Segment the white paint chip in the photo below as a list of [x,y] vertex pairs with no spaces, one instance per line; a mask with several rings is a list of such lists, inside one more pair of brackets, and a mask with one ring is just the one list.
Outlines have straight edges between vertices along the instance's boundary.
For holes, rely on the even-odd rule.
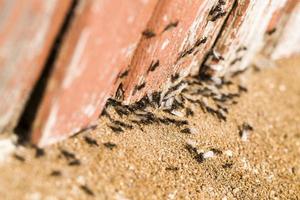
[[164,50],[169,43],[170,43],[169,39],[167,39],[162,43],[161,50]]

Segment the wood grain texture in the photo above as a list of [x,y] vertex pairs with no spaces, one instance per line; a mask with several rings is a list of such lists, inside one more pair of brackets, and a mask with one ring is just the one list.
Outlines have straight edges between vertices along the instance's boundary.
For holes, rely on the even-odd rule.
[[19,1],[17,0],[4,0],[0,2],[0,91],[1,95],[0,100],[0,132],[5,131],[10,131],[14,128],[23,109],[25,103],[33,88],[35,83],[41,72],[56,36],[70,5],[70,0],[61,1],[57,0],[42,1],[38,0]]
[[117,77],[121,70],[126,69],[129,63],[143,31],[156,5],[157,0],[147,1],[131,1],[109,0],[89,0],[85,1],[80,1],[76,11],[76,15],[62,47],[60,55],[56,63],[54,71],[49,83],[36,120],[34,126],[34,130],[32,140],[40,145],[50,144],[63,139],[94,123],[97,119],[105,103],[111,92]]

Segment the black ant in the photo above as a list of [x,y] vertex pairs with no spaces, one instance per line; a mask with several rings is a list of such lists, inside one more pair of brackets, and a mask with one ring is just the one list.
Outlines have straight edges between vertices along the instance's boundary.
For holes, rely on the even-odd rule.
[[116,133],[124,132],[124,130],[120,127],[113,126],[109,126],[109,128],[112,128],[110,129]]
[[53,170],[50,174],[50,176],[57,176],[55,177],[60,176],[62,175],[61,171],[57,170]]
[[185,128],[179,131],[182,133],[191,134],[191,132],[190,128]]
[[156,62],[152,61],[147,72],[147,73],[151,71],[155,71],[157,67],[158,67],[160,63],[158,59]]
[[25,158],[17,154],[12,155],[14,156],[14,158],[21,162],[25,162]]
[[174,28],[178,26],[179,21],[178,20],[174,22],[172,22],[167,25],[166,26],[163,31],[164,32],[172,28]]
[[105,142],[107,143],[103,143],[104,146],[109,149],[112,150],[112,149],[117,147],[118,146],[114,143],[110,142]]
[[169,166],[171,167],[166,167],[165,170],[170,171],[178,171],[179,169],[179,167]]
[[89,187],[85,185],[81,185],[80,187],[87,195],[94,196],[94,193]]
[[65,158],[69,160],[70,159],[76,159],[76,158],[75,154],[63,149],[62,148],[61,153]]
[[87,136],[84,137],[86,143],[88,143],[90,145],[98,146],[98,144],[96,140],[91,138]]
[[121,79],[127,76],[128,76],[129,72],[129,69],[126,70],[119,75],[120,80]]
[[152,30],[148,29],[147,29],[143,31],[142,34],[144,36],[147,38],[151,38],[156,36],[156,35]]
[[194,116],[194,111],[192,109],[188,108],[185,109],[186,113],[186,117],[193,116]]
[[77,166],[81,165],[81,164],[80,160],[76,159],[72,160],[67,164],[70,166]]

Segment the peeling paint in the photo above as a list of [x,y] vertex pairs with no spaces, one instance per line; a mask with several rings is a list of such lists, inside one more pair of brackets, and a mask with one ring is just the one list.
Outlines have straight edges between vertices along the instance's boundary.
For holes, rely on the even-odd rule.
[[67,75],[64,79],[63,84],[63,88],[65,89],[69,87],[76,78],[80,76],[86,65],[82,64],[81,66],[80,63],[81,61],[82,63],[81,57],[82,59],[82,55],[86,47],[87,42],[89,38],[90,33],[88,29],[84,29],[82,32],[75,48],[75,50],[72,57],[70,61],[70,63],[67,69]]

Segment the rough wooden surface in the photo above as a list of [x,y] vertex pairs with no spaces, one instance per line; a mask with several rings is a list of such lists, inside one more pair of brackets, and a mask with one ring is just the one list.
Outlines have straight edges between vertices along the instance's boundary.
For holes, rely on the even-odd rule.
[[133,53],[151,15],[156,4],[156,0],[150,1],[131,1],[107,0],[90,0],[88,1],[81,1],[77,7],[76,14],[66,39],[64,42],[59,58],[56,63],[55,68],[47,89],[39,111],[37,120],[35,121],[34,128],[33,141],[42,145],[49,144],[67,137],[92,124],[97,120],[102,109],[110,93],[116,79],[121,70],[125,70],[129,64]]
[[300,1],[291,1],[289,6],[287,10],[288,20],[282,31],[282,32],[279,38],[276,43],[277,45],[273,51],[271,57],[273,59],[290,58],[288,57],[299,55],[300,53],[300,34],[299,30],[300,26]]
[[[177,83],[174,78],[178,80],[190,74],[211,79],[217,83],[222,83],[220,77],[231,75],[247,68],[253,60],[261,59],[266,63],[269,57],[275,59],[292,56],[300,53],[300,37],[295,28],[300,26],[300,2],[293,0],[205,0],[201,1],[179,0],[122,1],[118,0],[88,0],[78,1],[71,25],[67,27],[67,33],[61,43],[58,59],[54,60],[53,72],[50,77],[35,120],[31,140],[41,145],[47,145],[63,139],[93,125],[97,120],[107,99],[112,96],[130,104],[155,91],[166,91]],[[71,0],[65,1],[50,0],[46,2],[31,0],[26,3],[6,0],[0,2],[0,23],[2,32],[0,34],[0,91],[2,95],[0,107],[0,131],[13,129],[36,80],[39,76],[60,25],[67,13]]]
[[1,95],[0,100],[0,132],[12,129],[16,123],[40,73],[45,63],[48,54],[68,9],[70,5],[70,1],[51,0],[47,1],[33,0],[24,1],[14,0],[5,0],[0,2],[0,91]]
[[[220,0],[208,1],[173,1],[161,0],[159,1],[151,1],[145,4],[139,2],[122,4],[116,7],[117,1],[87,1],[80,4],[79,10],[63,48],[60,58],[56,64],[56,69],[52,77],[35,124],[33,140],[42,145],[49,144],[62,139],[92,125],[97,119],[108,97],[116,95],[127,103],[132,103],[155,91],[166,91],[173,85],[172,78],[178,75],[179,79],[189,74],[198,75],[201,64],[201,74],[220,77],[240,71],[246,68],[255,56],[264,46],[267,42],[266,36],[271,32],[274,26],[280,27],[285,25],[289,18],[288,10],[293,7],[291,1],[283,0],[271,0],[267,1],[251,0],[225,1]],[[275,23],[277,19],[282,19],[281,23]],[[111,16],[112,11],[119,14]]]
[[[193,1],[186,0],[180,1],[174,1],[162,0],[159,3],[148,25],[147,29],[152,31],[156,35],[150,38],[143,37],[136,51],[130,66],[130,72],[128,77],[125,82],[125,91],[127,103],[135,101],[141,98],[146,92],[150,93],[154,91],[168,89],[171,85],[171,77],[177,73],[182,77],[188,75],[192,69],[197,71],[206,54],[211,48],[225,20],[233,5],[233,1],[227,1],[223,3],[217,0]],[[159,66],[154,70],[149,70],[151,64],[154,64],[159,62]],[[136,92],[136,87],[143,84],[145,82],[145,87]],[[176,23],[176,27],[171,27],[167,29],[168,26]],[[215,9],[218,7],[220,10]]]
[[284,7],[286,0],[267,1],[253,0],[243,0],[238,2],[230,15],[218,40],[213,48],[213,52],[204,64],[205,71],[211,75],[221,77],[228,74],[232,74],[238,71],[244,70],[251,62],[255,55],[264,46],[264,36],[267,30],[269,24],[275,12]]

